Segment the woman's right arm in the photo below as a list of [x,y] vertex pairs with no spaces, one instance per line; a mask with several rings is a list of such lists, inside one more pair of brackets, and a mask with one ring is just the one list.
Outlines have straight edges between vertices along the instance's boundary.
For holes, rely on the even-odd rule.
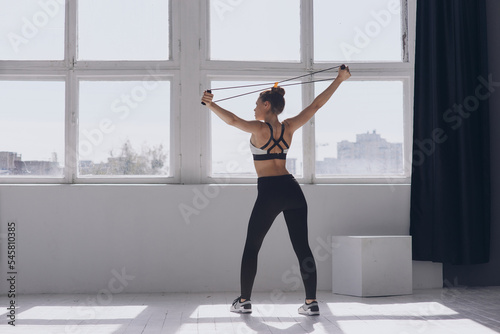
[[287,119],[288,126],[293,132],[304,125],[308,121],[314,116],[314,115],[331,97],[343,81],[347,80],[351,75],[349,71],[349,67],[348,66],[342,71],[339,67],[339,72],[337,78],[320,94],[313,100],[313,102],[296,116],[291,118]]
[[249,133],[255,133],[262,129],[263,123],[259,121],[249,121],[242,119],[231,112],[221,107],[212,101],[214,95],[205,91],[202,100],[208,108],[212,111],[227,124],[235,127]]

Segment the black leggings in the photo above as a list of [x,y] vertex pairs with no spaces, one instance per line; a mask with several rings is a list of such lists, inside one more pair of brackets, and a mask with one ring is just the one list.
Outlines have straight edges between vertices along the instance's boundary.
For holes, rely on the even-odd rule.
[[302,190],[292,174],[280,176],[262,177],[258,178],[258,195],[249,222],[246,241],[242,259],[240,280],[241,284],[241,298],[250,299],[253,285],[256,274],[258,254],[265,236],[279,213],[283,211],[293,248],[299,261],[301,275],[305,287],[306,299],[316,299],[316,292],[317,278],[315,261],[308,243],[307,218],[307,204]]

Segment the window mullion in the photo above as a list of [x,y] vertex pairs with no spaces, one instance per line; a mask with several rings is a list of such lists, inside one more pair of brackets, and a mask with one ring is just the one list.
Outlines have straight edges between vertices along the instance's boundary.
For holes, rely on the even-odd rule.
[[402,47],[401,51],[402,53],[401,58],[403,62],[403,63],[407,63],[409,60],[409,52],[408,43],[409,39],[408,32],[408,2],[407,0],[403,0],[402,2],[401,0],[401,29]]
[[301,57],[306,69],[309,69],[313,67],[314,38],[314,34],[313,30],[314,28],[313,21],[313,1],[307,0],[302,0],[301,3]]
[[65,145],[66,149],[65,162],[65,183],[73,183],[77,176],[77,172],[78,150],[77,148],[78,142],[77,138],[78,134],[77,124],[78,126],[78,87],[75,75],[73,71],[70,71],[66,78],[66,103],[65,126]]
[[77,1],[67,1],[66,4],[66,13],[65,36],[65,62],[68,69],[72,69],[75,59],[76,61],[77,37]]
[[[314,48],[313,1],[305,0],[301,0],[301,56],[305,69],[310,70],[314,67]],[[304,183],[312,183],[314,172],[315,150],[314,125],[314,118],[313,118],[303,126],[303,179]],[[303,108],[310,104],[314,97],[314,85],[302,85],[302,98]],[[305,80],[310,80],[308,76]]]
[[77,19],[77,1],[66,2],[65,13],[65,57],[64,61],[67,73],[66,78],[66,89],[65,94],[66,98],[65,129],[65,164],[64,183],[73,183],[77,174],[78,151],[77,146],[78,141],[77,136],[78,132],[77,128],[78,112],[77,104],[78,98],[78,87],[73,69],[76,57]]
[[201,55],[200,50],[200,1],[184,1],[179,2],[180,22],[180,78],[181,85],[180,100],[180,123],[181,183],[199,183],[201,180],[201,145],[202,141],[200,128],[207,125],[201,123],[200,108],[200,86],[199,88]]

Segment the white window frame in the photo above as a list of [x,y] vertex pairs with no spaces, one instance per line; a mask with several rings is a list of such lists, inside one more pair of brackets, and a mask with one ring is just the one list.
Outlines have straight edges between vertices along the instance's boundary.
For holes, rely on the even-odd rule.
[[[414,44],[407,41],[415,41],[416,0],[402,0],[402,33],[403,37],[402,62],[353,62],[349,63],[354,76],[349,79],[353,81],[364,80],[402,80],[404,89],[403,104],[404,111],[403,122],[404,144],[403,148],[404,170],[404,176],[368,176],[364,177],[352,176],[319,177],[315,176],[315,146],[314,117],[303,126],[303,177],[297,178],[300,183],[320,184],[327,183],[350,184],[410,184],[411,178],[413,111],[414,53]],[[210,60],[209,40],[210,16],[209,0],[203,0],[201,4],[201,11],[206,14],[202,18],[201,26],[205,27],[200,46],[202,51],[201,68],[201,76],[200,81],[203,87],[208,87],[211,80],[222,78],[226,79],[233,77],[237,80],[248,79],[252,77],[268,77],[275,74],[277,80],[281,77],[287,78],[308,73],[341,64],[330,62],[314,62],[314,41],[313,0],[301,0],[301,62],[253,62]],[[218,178],[210,176],[211,164],[211,149],[207,143],[203,148],[203,155],[207,158],[202,161],[202,173],[205,177],[203,181],[207,183],[255,183],[255,178],[226,177]],[[315,98],[314,85],[303,85],[302,92],[303,109]],[[205,135],[205,142],[210,143],[210,120],[207,116],[204,120],[209,129]],[[328,75],[321,74],[314,79],[328,78]]]
[[[169,59],[164,61],[80,61],[76,60],[77,36],[77,14],[78,0],[66,1],[65,12],[65,31],[64,60],[48,61],[0,61],[0,80],[35,80],[39,81],[52,80],[64,81],[66,86],[65,99],[65,165],[63,177],[39,176],[35,177],[17,176],[0,177],[0,184],[18,183],[20,184],[31,183],[90,184],[107,183],[180,183],[180,175],[180,112],[180,70],[181,66],[179,24],[180,17],[171,14],[179,11],[179,0],[169,2],[170,42],[170,52]],[[151,76],[150,71],[154,71],[156,77],[170,81],[171,88],[170,115],[170,145],[169,150],[170,176],[165,177],[153,176],[78,176],[78,124],[79,112],[78,108],[79,88],[79,80],[115,80],[119,81],[138,80]]]
[[[137,183],[175,183],[186,184],[209,183],[256,183],[255,178],[210,178],[211,158],[210,110],[200,105],[200,96],[211,80],[223,78],[234,78],[238,80],[274,76],[278,79],[301,75],[341,64],[337,63],[313,63],[313,0],[301,0],[301,52],[301,62],[210,61],[209,56],[209,0],[170,0],[170,59],[165,61],[76,61],[77,29],[77,12],[78,0],[66,1],[65,16],[65,51],[64,60],[54,61],[0,61],[0,80],[64,80],[66,84],[65,145],[65,172],[62,178],[12,176],[0,178],[1,184],[16,183],[94,184],[104,183],[130,184]],[[161,77],[171,81],[171,118],[170,177],[131,177],[123,176],[99,177],[77,176],[78,161],[74,152],[78,143],[78,82],[89,78],[106,80],[113,79],[126,80],[132,78],[141,79],[148,74],[147,68],[154,68]],[[395,79],[404,81],[404,153],[405,173],[404,177],[372,177],[364,178],[347,176],[328,178],[314,176],[315,165],[314,148],[315,138],[313,117],[303,128],[303,177],[298,180],[302,183],[340,184],[344,183],[355,184],[369,183],[380,184],[410,183],[413,116],[414,42],[415,38],[416,0],[404,0],[402,8],[405,40],[404,44],[403,62],[387,62],[373,63],[353,62],[349,64],[353,73],[351,80]],[[316,94],[313,85],[302,85],[302,107],[307,106]],[[329,75],[320,75],[315,78],[320,79]]]
[[[174,181],[174,176],[179,168],[176,164],[179,148],[179,134],[177,126],[170,126],[169,170],[171,175],[167,176],[145,175],[101,175],[97,176],[91,175],[83,175],[73,174],[71,177],[75,183],[100,183],[104,182],[109,183],[162,183]],[[123,74],[123,70],[90,70],[80,74],[75,74],[76,86],[77,91],[81,81],[115,81],[119,82],[134,81],[142,81],[152,76],[150,74],[145,74],[143,70],[128,70],[126,75]],[[154,74],[156,80],[166,81],[170,82],[171,92],[171,96],[179,96],[179,88],[178,70],[173,71],[169,71],[169,74]],[[73,147],[79,147],[79,136],[78,127],[73,130],[73,137],[70,139],[76,143]],[[171,110],[178,110],[177,100],[173,98],[170,104]],[[72,108],[79,115],[79,102],[74,100],[75,104]],[[171,112],[170,122],[175,121],[175,113]],[[79,125],[76,121],[74,125]],[[78,93],[75,97],[79,97]],[[78,172],[78,167],[75,171]]]

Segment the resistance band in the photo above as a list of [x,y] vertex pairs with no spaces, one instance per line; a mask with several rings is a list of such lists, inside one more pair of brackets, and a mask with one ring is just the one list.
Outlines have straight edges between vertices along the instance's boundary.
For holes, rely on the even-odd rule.
[[[222,90],[240,88],[244,88],[262,86],[268,86],[272,85],[277,88],[278,84],[294,80],[307,76],[312,75],[326,71],[338,68],[340,67],[343,71],[346,68],[345,65],[340,65],[338,66],[332,67],[314,72],[287,79],[279,82],[244,85],[208,89],[207,92],[210,93],[214,90]],[[334,78],[330,78],[326,79],[312,80],[311,81],[292,83],[283,85],[279,85],[282,87],[312,83],[317,82],[326,81],[336,79]],[[227,100],[247,95],[262,91],[262,89],[249,92],[232,96],[214,101],[212,102],[218,102]],[[202,105],[205,105],[205,102],[201,102]]]

